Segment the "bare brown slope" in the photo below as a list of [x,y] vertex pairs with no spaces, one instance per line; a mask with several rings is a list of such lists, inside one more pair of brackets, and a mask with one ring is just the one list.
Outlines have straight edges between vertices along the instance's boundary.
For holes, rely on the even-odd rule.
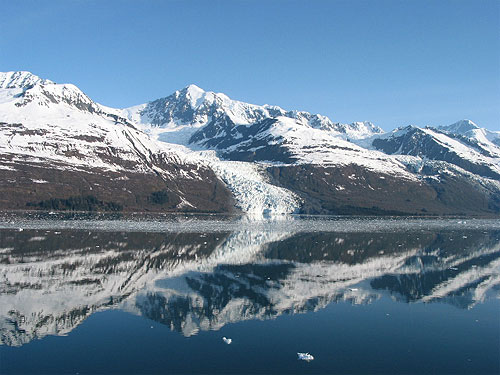
[[496,216],[500,215],[500,194],[462,176],[443,176],[438,180],[423,177],[421,181],[412,181],[374,172],[355,165],[328,167],[309,165],[296,165],[294,166],[279,166],[267,168],[270,178],[273,183],[291,190],[299,195],[303,200],[301,212],[307,214],[368,215],[463,215]]
[[[0,209],[92,210],[101,211],[107,210],[177,212],[222,213],[231,213],[236,211],[232,194],[210,169],[188,164],[166,164],[161,167],[174,177],[168,179],[161,175],[153,173],[113,172],[92,168],[71,168],[67,165],[52,163],[46,166],[27,162],[17,162],[9,165],[15,170],[0,169]],[[181,173],[194,168],[201,179],[186,178]],[[89,197],[95,197],[93,201],[84,209]],[[68,198],[73,206],[68,205]]]

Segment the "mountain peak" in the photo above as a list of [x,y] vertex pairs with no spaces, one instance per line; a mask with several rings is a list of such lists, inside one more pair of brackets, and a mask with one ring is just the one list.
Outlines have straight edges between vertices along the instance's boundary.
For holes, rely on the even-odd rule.
[[30,72],[26,71],[10,71],[8,72],[0,72],[0,88],[4,89],[21,88],[26,88],[31,87],[37,84],[53,84],[54,82],[39,77]]
[[183,89],[184,91],[185,89],[188,93],[192,94],[203,93],[206,92],[198,86],[194,84],[190,84]]
[[454,133],[463,134],[472,130],[476,129],[480,129],[480,127],[476,124],[470,120],[466,119],[464,119],[447,126],[443,126],[439,127],[439,129],[447,131]]
[[179,95],[182,97],[186,98],[190,103],[191,107],[195,108],[199,106],[203,101],[205,97],[206,92],[202,89],[194,84],[191,84],[180,90]]

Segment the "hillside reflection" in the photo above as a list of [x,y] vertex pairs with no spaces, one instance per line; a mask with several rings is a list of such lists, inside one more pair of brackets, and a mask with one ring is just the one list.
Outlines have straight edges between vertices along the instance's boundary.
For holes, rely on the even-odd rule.
[[378,233],[283,233],[244,231],[208,233],[150,233],[24,230],[1,230],[0,236],[0,339],[2,344],[18,346],[48,335],[66,335],[95,311],[117,308],[155,320],[187,336],[195,335],[199,330],[218,329],[226,324],[251,319],[271,319],[280,315],[314,311],[334,302],[344,301],[356,304],[367,304],[386,295],[402,303],[435,302],[449,303],[460,308],[470,308],[488,298],[500,296],[500,231],[462,231]]

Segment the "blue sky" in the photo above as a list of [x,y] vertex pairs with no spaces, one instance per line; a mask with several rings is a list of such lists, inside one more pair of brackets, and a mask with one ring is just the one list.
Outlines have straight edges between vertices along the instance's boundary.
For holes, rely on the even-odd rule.
[[342,1],[303,0],[227,1],[88,0],[34,1],[0,0],[3,15],[0,20],[0,71],[26,70],[60,83],[74,83],[95,100],[108,106],[126,107],[165,96],[193,82],[206,90],[222,92],[235,99],[257,104],[275,104],[287,109],[298,109],[326,115],[335,121],[347,122],[370,120],[387,130],[404,125],[446,125],[465,117],[492,130],[500,130],[500,1],[496,0]]

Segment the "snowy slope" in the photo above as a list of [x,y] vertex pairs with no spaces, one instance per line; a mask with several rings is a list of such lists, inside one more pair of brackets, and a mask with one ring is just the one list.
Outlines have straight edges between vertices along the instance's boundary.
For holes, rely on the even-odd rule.
[[500,148],[491,143],[482,147],[478,143],[474,143],[467,137],[459,137],[455,134],[429,127],[425,128],[421,128],[413,126],[408,126],[403,128],[399,128],[390,133],[373,137],[363,142],[369,141],[373,147],[392,155],[410,155],[420,159],[423,162],[430,160],[444,161],[480,176],[496,180],[500,180]]
[[[333,133],[320,129],[313,128],[302,122],[286,117],[279,117],[248,139],[243,138],[243,140],[222,150],[222,155],[232,157],[247,153],[258,154],[262,151],[262,157],[256,157],[255,160],[274,162],[282,162],[294,164],[311,164],[325,166],[343,166],[355,164],[376,172],[394,175],[412,180],[414,176],[407,172],[404,166],[394,158],[377,151],[367,150],[337,136]],[[278,152],[267,152],[269,146],[280,147]]]
[[160,139],[169,142],[175,143],[180,142],[184,144],[188,143],[191,135],[198,129],[206,125],[210,122],[222,116],[227,116],[235,125],[250,125],[266,119],[284,117],[306,124],[312,128],[324,130],[338,137],[354,139],[362,138],[383,132],[380,128],[369,122],[357,122],[350,124],[333,123],[328,117],[317,114],[313,114],[303,111],[287,111],[277,106],[250,104],[234,100],[221,93],[207,92],[194,85],[190,85],[169,96],[144,104],[125,109],[122,112],[131,120],[144,126],[146,130],[150,132]]
[[463,136],[457,138],[463,139],[464,136],[470,140],[469,144],[480,149],[484,149],[496,155],[500,155],[500,131],[491,131],[480,127],[472,121],[465,119],[450,125],[440,127],[437,129],[444,131],[452,137]]
[[0,152],[4,154],[17,155],[35,160],[49,159],[64,162],[74,166],[91,166],[114,170],[127,169],[125,162],[120,164],[112,162],[114,158],[134,163],[133,170],[144,171],[152,169],[147,165],[150,153],[169,152],[179,158],[184,156],[166,145],[155,142],[111,111],[94,102],[74,85],[66,84],[62,85],[43,80],[33,75],[24,75],[21,83],[30,85],[20,87],[16,86],[19,81],[16,74],[11,74],[11,82],[7,80],[9,73],[3,73],[2,82],[6,89],[0,91],[0,122],[4,123],[0,130]]
[[0,72],[0,88],[2,89],[23,88],[32,86],[36,84],[50,84],[54,82],[46,79],[43,79],[29,72],[25,71],[11,71],[9,72]]

